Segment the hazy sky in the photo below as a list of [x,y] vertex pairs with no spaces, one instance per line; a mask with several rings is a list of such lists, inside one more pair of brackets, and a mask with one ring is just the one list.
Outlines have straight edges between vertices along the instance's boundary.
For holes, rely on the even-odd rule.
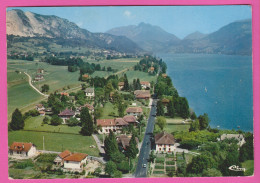
[[112,28],[120,26],[137,25],[141,22],[150,23],[150,24],[159,26],[168,32],[175,34],[177,37],[182,38],[191,33],[197,31],[204,33],[211,33],[223,26],[234,21],[251,18],[251,7],[244,5],[235,5],[231,6],[142,6],[94,7],[41,7],[19,8],[14,8],[45,15],[55,15],[76,23],[79,27],[84,28],[92,32],[104,32]]

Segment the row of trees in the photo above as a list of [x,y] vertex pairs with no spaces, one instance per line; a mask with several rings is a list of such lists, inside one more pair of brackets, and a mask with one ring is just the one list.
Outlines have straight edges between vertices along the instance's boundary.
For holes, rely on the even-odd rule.
[[132,136],[130,140],[129,145],[123,152],[119,149],[117,141],[115,136],[113,132],[111,130],[109,134],[105,139],[104,144],[104,148],[108,159],[109,159],[108,163],[106,164],[105,171],[110,177],[122,177],[122,173],[126,173],[130,171],[132,164],[131,159],[135,159],[139,151],[137,146],[136,137],[137,137],[136,132],[133,131]]

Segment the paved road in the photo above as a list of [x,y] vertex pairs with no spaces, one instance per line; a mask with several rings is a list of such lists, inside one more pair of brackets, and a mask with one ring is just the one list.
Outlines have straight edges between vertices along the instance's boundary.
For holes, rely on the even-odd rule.
[[151,148],[151,141],[150,139],[153,132],[154,125],[155,121],[156,109],[157,101],[155,100],[153,100],[150,114],[149,116],[146,130],[139,156],[138,162],[135,174],[135,177],[146,177],[147,175],[147,167],[143,167],[144,164],[148,164],[149,155]]

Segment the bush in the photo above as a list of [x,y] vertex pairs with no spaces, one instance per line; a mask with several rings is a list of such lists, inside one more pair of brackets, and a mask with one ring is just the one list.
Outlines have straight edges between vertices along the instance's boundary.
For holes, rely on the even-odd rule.
[[34,165],[31,159],[21,162],[19,162],[15,164],[14,163],[14,168],[20,169],[24,169],[28,167],[33,167]]
[[164,171],[153,171],[153,174],[164,174]]
[[56,115],[54,115],[51,120],[51,125],[56,126],[60,125],[60,123],[61,125],[63,120]]
[[170,171],[169,173],[168,171],[168,175],[169,177],[173,177],[174,176],[174,172],[172,171]]
[[36,157],[37,162],[46,163],[53,163],[54,160],[57,156],[57,154],[45,153],[47,154],[40,154],[40,155]]
[[166,166],[166,171],[175,171],[175,166]]
[[155,165],[155,169],[164,169],[164,166],[160,165]]
[[174,165],[176,163],[173,161],[166,161],[166,165]]

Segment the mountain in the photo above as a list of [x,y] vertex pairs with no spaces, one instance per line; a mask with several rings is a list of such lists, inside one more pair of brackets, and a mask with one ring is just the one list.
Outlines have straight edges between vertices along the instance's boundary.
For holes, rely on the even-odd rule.
[[165,52],[186,53],[201,53],[224,54],[228,54],[247,55],[251,55],[252,51],[252,23],[250,19],[245,20],[233,22],[227,25],[222,27],[218,30],[210,34],[206,35],[202,35],[199,33],[194,33],[188,36],[182,40],[178,46],[174,45],[169,45]]
[[197,40],[203,38],[207,36],[207,34],[204,34],[198,31],[197,31],[195,32],[194,32],[188,35],[183,39],[186,40]]
[[138,45],[129,39],[125,37],[121,36],[115,36],[110,34],[102,33],[91,33],[90,31],[83,29],[79,27],[74,23],[62,18],[56,16],[52,16],[42,15],[30,12],[24,12],[21,10],[12,10],[7,12],[7,35],[13,35],[22,37],[39,39],[44,38],[48,40],[52,39],[53,41],[66,44],[65,46],[75,46],[75,44],[79,44],[79,46],[90,48],[104,49],[108,49],[120,52],[129,53],[133,53],[142,52],[142,49],[138,47]]
[[150,51],[156,53],[161,52],[170,53],[195,53],[228,54],[251,55],[252,49],[252,24],[251,20],[245,20],[233,22],[227,25],[222,27],[218,30],[212,33],[208,34],[204,34],[197,31],[188,35],[182,40],[177,37],[173,34],[168,33],[161,28],[150,24],[141,23],[137,26],[133,25],[121,27],[110,29],[107,33],[115,35],[119,35],[127,37],[136,43],[145,50]]
[[158,26],[156,26],[142,22],[138,25],[133,25],[114,28],[107,31],[106,33],[119,36],[125,36],[130,39],[136,43],[142,48],[147,51],[155,52],[159,52],[164,50],[165,46],[166,43],[176,44],[180,42],[180,39],[178,38],[174,35],[167,32]]

